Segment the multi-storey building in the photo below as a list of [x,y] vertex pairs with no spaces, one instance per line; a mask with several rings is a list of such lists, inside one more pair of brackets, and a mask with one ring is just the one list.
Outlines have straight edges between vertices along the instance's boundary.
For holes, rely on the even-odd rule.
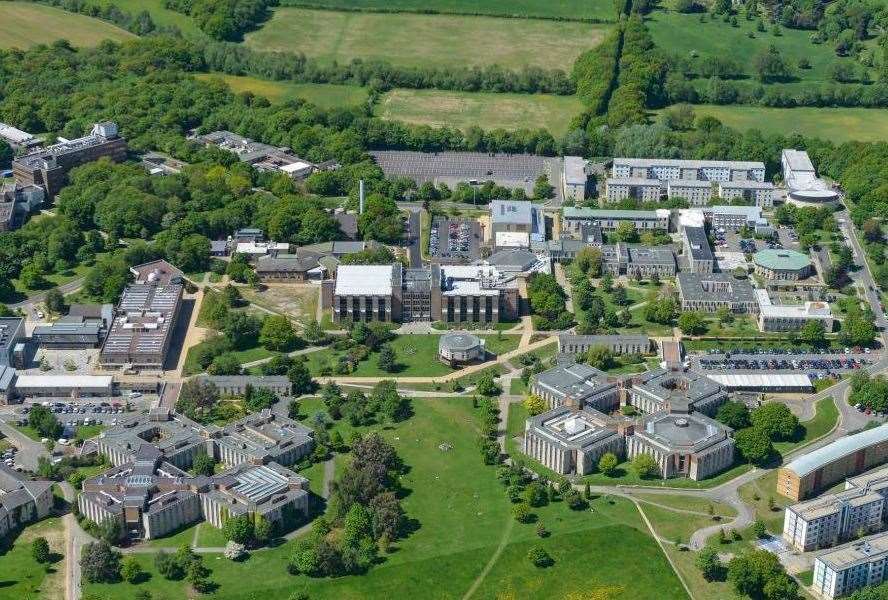
[[652,211],[618,210],[607,210],[586,208],[564,207],[562,216],[563,220],[562,231],[570,233],[574,237],[578,237],[583,227],[595,226],[605,230],[614,230],[623,222],[631,222],[637,230],[643,231],[658,230],[666,231],[669,229],[670,211],[666,209],[659,209]]
[[585,198],[588,179],[585,160],[581,157],[573,156],[565,156],[563,160],[563,174],[562,178],[563,190],[563,199],[568,200],[581,201]]
[[20,157],[13,161],[13,172],[16,183],[25,186],[33,185],[42,187],[49,198],[53,198],[66,183],[68,172],[77,166],[106,157],[117,162],[125,160],[127,153],[127,145],[125,140],[119,136],[117,125],[111,122],[96,123],[89,135],[72,140],[66,140]]
[[363,321],[374,321],[389,322],[401,320],[401,286],[402,268],[400,264],[393,265],[340,265],[337,270],[332,302],[333,314],[333,321],[339,323],[347,320],[356,322]]
[[28,480],[16,471],[0,463],[0,540],[10,533],[33,521],[46,517],[53,506],[52,481]]
[[586,335],[558,334],[558,349],[559,353],[571,354],[576,355],[586,353],[592,347],[604,346],[615,354],[648,354],[651,348],[650,337],[643,335]]
[[586,364],[577,363],[557,366],[534,376],[531,382],[530,392],[544,399],[552,409],[564,406],[576,408],[586,407],[605,412],[616,409],[620,403],[620,386],[617,380],[610,378],[602,372]]
[[772,183],[754,180],[719,182],[719,197],[725,200],[729,200],[739,199],[748,202],[752,202],[759,207],[769,208],[773,206],[773,201],[774,187]]
[[827,302],[815,301],[817,302],[807,301],[800,305],[778,305],[772,304],[769,293],[765,290],[757,289],[755,291],[759,305],[758,325],[760,330],[764,332],[771,331],[796,331],[802,329],[809,321],[818,321],[823,325],[824,331],[828,332],[832,331],[834,321],[830,306]]
[[707,204],[712,198],[712,183],[705,180],[670,180],[667,184],[667,197],[670,199],[681,198],[686,199],[691,206],[702,206]]
[[655,369],[645,373],[630,377],[631,385],[627,403],[646,413],[653,413],[665,411],[684,412],[694,411],[713,415],[719,406],[729,399],[725,388],[708,377],[692,372],[673,372],[660,369]]
[[713,314],[721,308],[725,308],[734,313],[741,314],[757,314],[759,310],[759,305],[753,286],[745,279],[736,279],[731,274],[721,273],[699,274],[695,273],[679,272],[676,277],[679,298],[682,311],[699,311]]
[[526,419],[523,452],[558,473],[584,475],[594,471],[602,455],[609,452],[621,458],[625,453],[624,436],[619,432],[615,420],[594,409],[588,408],[577,409],[565,405],[536,416]]
[[14,362],[15,347],[22,343],[25,333],[25,319],[22,317],[0,317],[0,366],[12,366]]
[[715,205],[701,208],[705,220],[709,220],[713,227],[737,230],[745,226],[751,228],[756,233],[767,233],[774,230],[762,215],[762,209],[758,206]]
[[690,270],[694,273],[703,274],[709,274],[713,273],[715,266],[715,258],[704,227],[690,226],[684,226],[682,229],[683,251],[688,261]]
[[617,202],[629,199],[637,200],[643,202],[659,202],[661,195],[661,188],[659,180],[640,178],[608,178],[605,183],[606,187],[605,194],[608,202]]
[[195,137],[195,140],[207,146],[214,146],[235,154],[241,161],[251,165],[259,171],[268,172],[281,172],[294,179],[302,179],[316,171],[319,167],[293,154],[290,149],[285,147],[281,148],[258,142],[231,132],[222,130]]
[[45,193],[42,187],[34,185],[21,185],[17,183],[0,183],[0,231],[9,231],[17,228],[24,224],[29,214],[37,209],[43,204]]
[[612,178],[639,178],[654,179],[665,182],[676,180],[735,181],[753,180],[764,181],[765,173],[764,163],[756,161],[683,160],[677,159],[645,158],[614,158],[612,168]]
[[605,245],[601,247],[603,271],[615,276],[626,275],[633,277],[647,279],[654,275],[661,277],[670,277],[676,275],[676,260],[673,248],[667,245],[653,247],[635,244],[618,243],[613,245]]
[[812,587],[819,596],[829,600],[848,595],[861,588],[882,584],[888,574],[888,533],[880,533],[836,548],[817,557],[814,562],[813,582]]
[[545,239],[545,220],[540,208],[529,201],[505,200],[494,200],[490,205],[490,218],[491,226],[490,237],[496,240],[496,234],[503,232],[514,232],[527,233],[531,241],[541,241]]

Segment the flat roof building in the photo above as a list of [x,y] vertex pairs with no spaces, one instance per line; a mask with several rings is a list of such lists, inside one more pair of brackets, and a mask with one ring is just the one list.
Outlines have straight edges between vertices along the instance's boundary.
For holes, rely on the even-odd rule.
[[888,460],[888,424],[883,424],[877,427],[852,435],[846,436],[797,458],[778,470],[777,493],[796,501],[807,498],[819,491],[829,487],[851,475],[855,475],[884,463]]
[[341,265],[337,268],[335,284],[333,292],[333,320],[338,323],[344,320],[359,321],[373,321],[392,322],[400,319],[400,298],[402,269],[400,264],[392,265]]
[[586,208],[563,207],[563,231],[570,232],[575,238],[584,226],[595,226],[605,230],[615,230],[620,223],[627,221],[633,223],[637,230],[660,230],[667,231],[669,227],[670,211],[666,209],[659,209],[652,211],[620,210],[610,210]]
[[773,206],[774,187],[772,183],[768,182],[753,180],[721,182],[719,182],[719,197],[725,200],[740,200],[748,202],[753,202],[755,206],[769,208]]
[[643,335],[578,335],[562,333],[558,335],[558,352],[564,354],[571,354],[575,355],[587,353],[591,347],[603,346],[609,349],[613,354],[648,354],[651,348],[650,337]]
[[528,201],[506,200],[495,200],[490,203],[491,236],[495,239],[497,234],[501,232],[516,232],[527,233],[532,241],[545,241],[545,224],[544,217],[539,207]]
[[0,366],[13,366],[13,352],[17,344],[20,343],[24,336],[24,323],[25,321],[23,317],[0,317]]
[[608,202],[617,202],[625,200],[637,200],[644,203],[659,202],[661,195],[661,188],[660,181],[655,179],[639,178],[608,178],[605,182],[605,195]]
[[60,320],[50,324],[38,324],[32,332],[32,338],[43,348],[62,348],[66,349],[95,348],[101,344],[102,338],[102,328],[97,324],[73,320]]
[[676,413],[687,413],[693,411],[709,414],[714,414],[718,407],[729,399],[726,390],[719,384],[707,376],[690,371],[679,372],[654,369],[642,374],[630,377],[631,387],[629,394],[628,403],[646,413],[669,411]]
[[582,407],[589,407],[605,412],[618,408],[620,401],[620,388],[618,383],[599,370],[582,363],[559,365],[532,377],[530,388],[532,393],[546,400],[551,409],[565,406],[577,408]]
[[67,182],[67,175],[70,170],[78,166],[106,157],[113,161],[118,162],[125,160],[128,150],[126,141],[119,135],[117,124],[110,122],[101,122],[94,125],[90,133],[83,137],[71,140],[62,140],[58,143],[38,150],[15,159],[12,164],[15,181],[21,185],[33,185],[42,187],[49,198],[53,198]]
[[702,206],[707,204],[712,198],[712,183],[705,180],[670,180],[667,184],[667,198],[672,199],[681,198],[686,199],[691,206]]
[[765,166],[763,162],[755,161],[690,160],[655,158],[626,158],[618,157],[613,159],[612,170],[612,178],[642,178],[659,180],[664,182],[675,180],[734,181],[741,180],[751,180],[764,181],[765,173]]
[[764,249],[755,253],[753,257],[756,273],[767,279],[790,281],[805,279],[813,273],[813,265],[808,255],[789,249]]
[[710,313],[714,313],[721,308],[725,308],[736,314],[758,314],[759,304],[754,289],[747,279],[736,279],[732,275],[724,273],[714,273],[704,274],[681,272],[676,275],[678,293],[682,311],[690,310]]
[[208,146],[215,146],[234,154],[243,162],[251,165],[258,170],[264,172],[281,172],[294,179],[301,179],[307,177],[315,171],[318,166],[295,155],[289,147],[276,147],[255,141],[228,131],[222,130],[194,137],[194,139]]
[[588,179],[588,175],[586,171],[586,162],[582,157],[574,156],[565,156],[563,160],[563,171],[562,182],[564,187],[563,194],[563,199],[568,200],[581,201],[585,198]]
[[787,200],[795,204],[806,206],[832,205],[838,202],[839,194],[824,181],[817,177],[815,169],[806,151],[791,149],[783,149],[781,156],[781,163],[783,171],[783,179],[787,189]]
[[677,270],[675,253],[672,247],[668,245],[658,246],[646,246],[639,244],[626,244],[621,242],[613,245],[605,245],[601,246],[602,260],[602,270],[615,276],[624,275],[641,279],[649,279],[655,274],[659,277],[669,277],[675,275]]
[[834,320],[830,306],[827,302],[819,301],[807,301],[800,305],[778,305],[772,304],[769,293],[765,290],[757,289],[756,294],[759,304],[758,324],[761,331],[796,331],[802,329],[809,321],[817,321],[822,324],[825,332],[832,332]]
[[715,258],[704,227],[690,226],[686,226],[682,228],[682,234],[684,254],[688,261],[690,270],[694,273],[703,274],[709,274],[713,273],[715,266]]
[[805,373],[770,373],[766,374],[756,373],[722,373],[713,372],[707,373],[708,377],[730,391],[773,392],[814,392],[814,386],[809,375]]
[[609,451],[619,457],[624,456],[624,436],[618,431],[615,421],[597,410],[588,408],[578,409],[566,405],[526,419],[523,446],[524,453],[558,473],[584,475],[596,469],[601,456]]
[[269,390],[280,398],[290,397],[292,389],[292,385],[286,376],[264,375],[209,375],[199,377],[200,380],[215,385],[221,396],[244,396],[248,388]]
[[814,570],[812,587],[818,595],[829,600],[850,594],[863,587],[880,585],[888,576],[888,533],[882,533],[840,546],[817,557],[814,562]]

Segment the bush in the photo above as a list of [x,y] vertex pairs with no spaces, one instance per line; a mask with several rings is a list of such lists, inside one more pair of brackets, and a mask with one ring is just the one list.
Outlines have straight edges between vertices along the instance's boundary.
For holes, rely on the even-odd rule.
[[513,515],[516,520],[521,523],[529,523],[533,521],[535,516],[530,510],[529,506],[525,503],[517,503],[512,508]]
[[536,546],[530,549],[527,556],[529,561],[535,566],[539,568],[546,568],[553,565],[554,561],[547,551],[540,547]]

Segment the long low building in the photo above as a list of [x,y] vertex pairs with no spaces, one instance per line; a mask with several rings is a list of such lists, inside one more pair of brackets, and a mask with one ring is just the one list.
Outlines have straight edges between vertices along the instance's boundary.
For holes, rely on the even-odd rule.
[[220,394],[224,396],[242,396],[246,394],[248,386],[254,389],[265,389],[271,391],[280,398],[291,396],[292,385],[286,376],[265,376],[251,375],[213,376],[200,376],[201,381],[211,383],[216,386]]
[[794,460],[779,469],[777,483],[777,492],[785,497],[798,501],[809,497],[823,489],[828,488],[851,475],[858,474],[888,461],[888,423],[853,435],[841,438],[827,445],[812,451]]
[[675,253],[672,247],[668,245],[656,246],[646,246],[638,244],[617,243],[613,245],[605,245],[601,247],[603,271],[614,276],[626,275],[638,278],[648,279],[655,275],[659,277],[669,277],[674,276],[677,270]]
[[618,382],[597,369],[585,364],[578,363],[557,366],[534,376],[531,381],[530,391],[547,401],[551,409],[566,406],[575,408],[588,407],[605,412],[613,410],[620,405],[620,387]]
[[558,334],[558,352],[576,355],[586,353],[592,347],[603,346],[615,354],[650,354],[651,346],[650,337],[643,335],[588,335]]
[[759,305],[754,289],[747,279],[738,279],[729,274],[723,273],[714,273],[704,274],[681,272],[676,277],[679,298],[682,311],[698,311],[708,313],[714,313],[722,308],[738,314],[758,314]]
[[821,323],[825,332],[832,332],[834,320],[829,303],[818,301],[814,302],[808,301],[800,305],[773,305],[768,292],[757,288],[756,293],[759,303],[759,314],[758,318],[759,328],[762,332],[775,331],[796,331],[802,329],[809,321],[816,321]]
[[735,161],[657,158],[633,158],[615,157],[612,166],[612,178],[643,178],[656,179],[664,182],[679,180],[724,181],[744,181],[749,180],[764,181],[765,173],[765,164],[759,161]]
[[770,373],[766,374],[756,373],[713,373],[706,374],[709,378],[715,381],[730,391],[779,392],[810,392],[814,390],[814,386],[809,375],[802,373]]
[[659,209],[651,211],[631,210],[610,210],[586,208],[564,207],[562,216],[563,220],[563,230],[578,238],[583,227],[596,226],[604,230],[614,230],[623,222],[631,222],[637,230],[645,231],[656,230],[669,230],[670,211],[666,209]]
[[75,375],[18,375],[15,380],[14,387],[17,395],[23,398],[65,398],[69,399],[81,397],[110,397],[113,393],[113,376]]

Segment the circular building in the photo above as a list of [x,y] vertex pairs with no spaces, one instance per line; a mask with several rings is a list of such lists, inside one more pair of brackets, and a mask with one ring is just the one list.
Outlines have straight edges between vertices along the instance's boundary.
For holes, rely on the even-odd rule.
[[758,252],[754,255],[755,272],[761,276],[771,280],[794,281],[804,279],[813,273],[813,267],[811,261],[807,255],[796,251],[784,249],[766,249]]
[[483,340],[477,336],[464,331],[455,331],[441,335],[439,341],[438,356],[441,361],[453,367],[458,365],[470,363],[484,358],[486,354]]

